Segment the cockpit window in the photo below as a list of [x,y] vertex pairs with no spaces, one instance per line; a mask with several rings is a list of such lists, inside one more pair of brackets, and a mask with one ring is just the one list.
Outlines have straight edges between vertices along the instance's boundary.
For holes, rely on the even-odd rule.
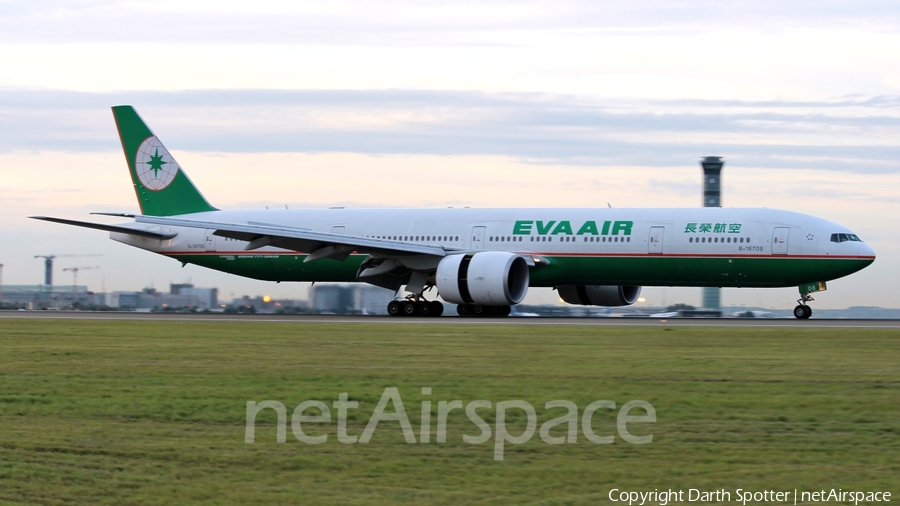
[[839,243],[849,241],[862,242],[858,236],[854,234],[839,233],[831,234],[831,242]]

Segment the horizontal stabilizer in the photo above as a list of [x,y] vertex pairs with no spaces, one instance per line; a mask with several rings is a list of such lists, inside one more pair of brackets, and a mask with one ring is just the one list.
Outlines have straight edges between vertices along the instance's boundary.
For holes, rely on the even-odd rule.
[[134,214],[124,213],[119,213],[99,212],[92,212],[91,215],[99,215],[117,217],[130,218],[134,218],[135,216]]
[[147,230],[131,228],[123,226],[111,225],[86,222],[49,217],[39,216],[33,216],[29,218],[45,221],[82,227],[106,231],[126,234],[160,240],[166,240],[174,237],[178,234],[174,232],[163,233]]

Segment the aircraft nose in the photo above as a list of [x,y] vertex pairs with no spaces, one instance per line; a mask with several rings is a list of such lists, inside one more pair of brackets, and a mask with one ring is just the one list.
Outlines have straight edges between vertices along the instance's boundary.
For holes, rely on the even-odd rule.
[[873,261],[876,255],[873,248],[866,243],[862,243],[859,248],[858,255],[861,257],[870,257]]

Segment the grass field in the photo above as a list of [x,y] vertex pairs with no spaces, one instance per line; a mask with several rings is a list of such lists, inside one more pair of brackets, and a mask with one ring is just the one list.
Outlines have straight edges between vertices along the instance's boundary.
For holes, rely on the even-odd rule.
[[[0,320],[0,502],[20,504],[592,504],[606,501],[609,490],[687,489],[812,490],[835,488],[900,492],[900,332],[887,330],[801,330],[726,328],[617,328],[502,326],[310,324],[202,322]],[[436,423],[437,400],[526,400],[535,406],[541,422],[564,411],[544,412],[545,401],[570,399],[582,409],[594,400],[646,400],[656,408],[657,423],[629,426],[636,435],[653,434],[653,443],[598,445],[579,437],[577,444],[548,445],[537,436],[521,446],[507,446],[503,462],[493,460],[493,444],[465,445],[462,435],[480,433],[460,409],[450,413],[446,443],[415,444],[406,444],[397,422],[382,422],[369,444],[344,445],[336,441],[336,423],[307,426],[309,434],[329,434],[325,445],[302,444],[288,431],[287,443],[277,444],[274,410],[259,413],[255,444],[244,443],[246,401],[279,400],[290,411],[302,401],[316,398],[330,405],[344,391],[361,406],[351,413],[348,432],[359,436],[386,386],[398,388],[418,436],[421,387],[432,387],[432,424]],[[593,420],[597,435],[615,435],[615,411],[599,410]],[[525,429],[522,411],[508,423],[514,435]]]

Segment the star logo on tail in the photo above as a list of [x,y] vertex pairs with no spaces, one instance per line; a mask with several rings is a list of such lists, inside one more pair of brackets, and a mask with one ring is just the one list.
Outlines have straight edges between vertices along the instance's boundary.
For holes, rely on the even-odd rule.
[[143,141],[137,151],[134,162],[135,175],[143,187],[151,191],[161,191],[170,185],[174,180],[180,168],[177,163],[156,136],[147,138]]
[[168,162],[164,161],[162,156],[159,155],[159,150],[157,147],[154,154],[147,163],[154,172],[154,178],[158,178],[158,172],[162,169],[164,165],[168,164]]

